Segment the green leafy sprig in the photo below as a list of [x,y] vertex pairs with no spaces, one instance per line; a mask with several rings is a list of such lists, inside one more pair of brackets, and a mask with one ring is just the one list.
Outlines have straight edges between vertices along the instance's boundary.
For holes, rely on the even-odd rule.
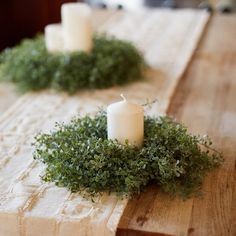
[[91,53],[78,52],[68,53],[48,53],[45,47],[44,38],[40,36],[34,39],[29,39],[25,40],[19,45],[11,49],[7,49],[0,54],[0,79],[12,82],[16,84],[20,91],[34,91],[49,88],[66,91],[69,93],[74,93],[80,89],[105,88],[116,85],[120,85],[143,78],[144,60],[142,54],[130,43],[113,38],[109,38],[104,35],[99,36],[95,36],[93,40],[93,48]]
[[[223,159],[220,153],[211,150],[211,142],[208,138],[187,134],[187,128],[168,117],[145,117],[145,133],[143,148],[134,147],[128,144],[122,146],[115,141],[107,140],[107,132],[106,113],[100,112],[93,118],[87,116],[74,119],[68,124],[56,124],[56,130],[48,134],[40,134],[36,136],[34,158],[46,164],[46,170],[42,180],[49,182],[54,182],[57,186],[66,187],[73,192],[85,192],[91,196],[95,195],[102,192],[114,192],[118,195],[126,196],[140,193],[151,182],[161,187],[164,191],[174,195],[179,195],[183,197],[189,197],[199,192],[204,177],[207,172],[222,163]],[[200,148],[204,144],[204,149]]]

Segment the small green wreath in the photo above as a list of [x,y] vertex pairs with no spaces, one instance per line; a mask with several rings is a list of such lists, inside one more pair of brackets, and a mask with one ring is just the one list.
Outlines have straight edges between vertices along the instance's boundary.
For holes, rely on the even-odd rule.
[[54,54],[48,53],[45,47],[44,38],[40,36],[34,39],[29,39],[25,40],[18,46],[11,49],[7,49],[0,54],[0,79],[15,83],[21,91],[39,90],[47,88],[52,88],[58,90],[63,90],[69,93],[74,93],[80,89],[91,88],[105,88],[117,85],[121,85],[133,81],[141,79],[144,67],[144,60],[142,55],[131,43],[112,38],[111,39],[104,35],[100,36],[95,36],[93,40],[93,48],[91,53],[78,52],[70,53],[60,53]]
[[151,182],[160,186],[165,191],[173,195],[180,195],[183,197],[189,197],[199,192],[203,178],[208,171],[221,164],[223,160],[222,155],[210,147],[212,143],[207,137],[202,137],[188,134],[186,128],[169,117],[161,117],[157,118],[145,117],[145,131],[143,148],[134,147],[128,144],[124,145],[119,144],[115,141],[107,140],[107,129],[106,114],[103,112],[98,112],[94,118],[87,116],[74,119],[68,124],[57,124],[55,131],[48,134],[40,134],[36,136],[34,158],[43,162],[46,166],[46,171],[43,180],[50,182],[54,182],[57,186],[66,187],[73,192],[79,192],[88,193],[91,197],[102,192],[114,192],[118,195],[131,195],[139,193]]

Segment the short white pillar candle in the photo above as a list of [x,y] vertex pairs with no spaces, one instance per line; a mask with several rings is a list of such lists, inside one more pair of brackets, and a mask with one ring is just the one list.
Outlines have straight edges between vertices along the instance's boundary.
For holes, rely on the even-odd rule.
[[125,144],[126,140],[128,140],[129,144],[137,146],[142,146],[144,135],[144,111],[142,106],[134,103],[128,102],[122,94],[123,101],[115,103],[109,105],[107,109],[107,123],[108,135],[108,139],[117,140],[120,144]]
[[63,50],[63,43],[62,28],[61,24],[50,24],[45,27],[45,41],[46,47],[49,52],[62,52]]
[[62,5],[61,11],[62,19],[62,23],[64,42],[64,47],[65,51],[71,51],[69,52],[78,51],[83,51],[88,52],[91,50],[92,46],[92,34],[91,13],[91,9],[87,4],[83,3],[66,3]]

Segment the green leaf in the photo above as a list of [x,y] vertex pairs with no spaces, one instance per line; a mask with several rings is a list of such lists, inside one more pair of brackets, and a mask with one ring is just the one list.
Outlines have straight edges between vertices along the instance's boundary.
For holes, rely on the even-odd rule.
[[47,52],[43,37],[39,35],[37,38],[24,40],[21,44],[11,49],[7,49],[0,54],[0,72],[1,80],[4,80],[15,83],[18,89],[24,92],[34,90],[34,91],[48,88],[52,88],[59,91],[63,90],[71,94],[83,89],[100,88],[106,88],[116,85],[120,85],[143,78],[144,62],[142,54],[130,43],[102,35],[101,36],[95,35],[93,41],[93,48],[91,53],[78,52],[68,53],[58,53],[52,54]]

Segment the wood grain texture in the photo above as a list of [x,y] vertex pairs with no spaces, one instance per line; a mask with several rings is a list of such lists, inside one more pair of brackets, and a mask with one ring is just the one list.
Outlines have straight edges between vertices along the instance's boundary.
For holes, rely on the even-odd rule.
[[9,107],[16,102],[19,97],[19,96],[16,92],[13,85],[8,84],[1,82],[0,85],[0,117]]
[[208,134],[212,137],[215,144],[215,148],[222,150],[224,154],[225,160],[223,167],[209,174],[205,180],[203,186],[203,196],[199,198],[190,199],[184,202],[177,199],[170,200],[168,196],[156,189],[152,188],[146,193],[142,194],[139,198],[129,202],[119,224],[118,235],[149,235],[149,232],[157,232],[163,235],[220,236],[231,236],[236,235],[236,170],[236,153],[235,151],[236,141],[236,48],[235,40],[236,32],[235,21],[236,23],[236,16],[221,16],[215,15],[209,25],[208,29],[188,69],[180,83],[173,97],[168,113],[174,116],[180,121],[185,123],[192,133]]
[[[225,162],[222,168],[209,175],[206,179],[203,186],[204,196],[202,199],[194,199],[190,225],[191,232],[190,235],[236,235],[235,220],[235,188],[236,182],[235,173],[236,154],[235,150],[236,140],[236,107],[235,103],[236,99],[236,45],[228,40],[236,37],[236,16],[231,17],[217,17],[213,18],[212,25],[200,48],[192,67],[188,71],[186,76],[192,79],[192,83],[182,87],[182,90],[188,91],[192,87],[196,92],[188,94],[179,112],[182,121],[186,123],[191,129],[194,132],[208,133],[213,139],[215,143],[215,147],[222,150],[225,158]],[[224,43],[230,47],[226,48]],[[190,107],[194,107],[194,113],[192,108]]]
[[129,202],[122,217],[118,227],[118,235],[125,235],[127,230],[137,231],[137,235],[139,235],[139,232],[155,233],[158,235],[186,235],[187,233],[191,211],[192,205],[192,199],[185,201],[181,199],[172,198],[169,195],[162,192],[156,187],[151,186],[146,193],[142,194],[137,198],[130,201]]

